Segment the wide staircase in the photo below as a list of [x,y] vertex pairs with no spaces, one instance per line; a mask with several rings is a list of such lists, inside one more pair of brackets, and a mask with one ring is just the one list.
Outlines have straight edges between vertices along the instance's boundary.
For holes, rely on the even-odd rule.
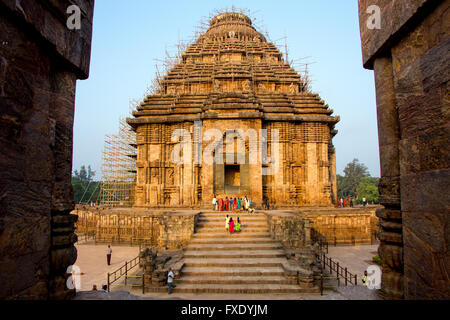
[[284,252],[280,243],[272,239],[270,235],[265,214],[231,213],[234,221],[239,216],[241,220],[241,232],[237,234],[231,234],[225,230],[225,219],[226,213],[210,211],[201,214],[199,218],[195,233],[192,238],[184,253],[185,262],[181,278],[174,281],[177,286],[173,291],[177,293],[265,294],[263,293],[282,294],[305,293],[317,293],[317,288],[302,288],[298,285],[296,280],[285,278],[283,264],[287,262]]

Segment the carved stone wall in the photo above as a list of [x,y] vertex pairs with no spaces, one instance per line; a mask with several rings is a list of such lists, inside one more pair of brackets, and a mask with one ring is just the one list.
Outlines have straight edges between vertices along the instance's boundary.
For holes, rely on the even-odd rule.
[[[67,267],[75,262],[77,254],[73,244],[76,240],[73,225],[76,218],[69,213],[74,208],[71,182],[72,160],[72,136],[76,80],[87,78],[89,70],[93,7],[95,1],[24,1],[0,0],[0,202],[0,299],[63,299],[73,297],[75,292],[66,287]],[[71,31],[66,26],[67,15],[66,10],[71,4],[77,4],[81,10],[82,21],[81,30]]]
[[287,211],[275,211],[271,212],[269,210],[266,214],[268,222],[270,235],[276,240],[280,241],[285,249],[289,250],[292,249],[299,249],[307,247],[311,245],[311,225],[310,221],[299,215],[293,212]]
[[[380,222],[379,237],[381,241],[379,252],[383,265],[382,292],[385,297],[397,299],[448,299],[450,295],[450,268],[448,251],[449,235],[449,195],[447,191],[450,184],[449,80],[450,60],[450,1],[406,0],[401,2],[390,0],[359,0],[359,7],[364,66],[375,71],[381,167],[380,202],[386,207],[377,211]],[[381,29],[369,29],[366,22],[369,17],[365,10],[371,5],[378,5],[381,13]]]
[[370,244],[377,242],[376,235],[378,219],[375,214],[376,208],[371,209],[355,209],[347,210],[343,209],[327,210],[320,210],[304,212],[304,216],[312,222],[312,228],[313,228],[322,235],[326,237],[330,245],[336,244],[341,245]]
[[78,216],[76,227],[77,233],[94,237],[96,242],[103,243],[123,243],[133,245],[143,244],[150,247],[164,250],[169,249],[180,249],[186,246],[190,240],[195,230],[199,212],[195,211],[178,211],[174,212],[164,211],[151,211],[135,209],[112,209],[78,208],[72,212],[72,216]]

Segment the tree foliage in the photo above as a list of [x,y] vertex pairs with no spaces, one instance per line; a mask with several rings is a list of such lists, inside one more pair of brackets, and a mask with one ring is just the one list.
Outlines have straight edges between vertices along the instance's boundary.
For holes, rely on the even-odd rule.
[[74,192],[74,200],[76,204],[92,202],[96,202],[99,198],[100,190],[100,182],[93,181],[96,173],[91,169],[91,165],[86,168],[83,164],[79,171],[75,169],[72,179],[72,184]]
[[359,203],[364,198],[373,203],[378,203],[378,186],[379,178],[371,177],[367,167],[364,164],[360,163],[358,159],[354,159],[352,162],[348,163],[344,170],[344,176],[337,174],[338,198],[349,198],[357,199]]

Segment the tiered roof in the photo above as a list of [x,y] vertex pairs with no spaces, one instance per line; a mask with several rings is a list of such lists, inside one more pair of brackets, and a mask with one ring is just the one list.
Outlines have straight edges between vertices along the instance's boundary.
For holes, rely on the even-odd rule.
[[158,94],[148,96],[133,114],[135,118],[127,120],[134,127],[143,124],[188,121],[216,118],[260,118],[267,121],[303,121],[326,122],[332,127],[339,121],[339,117],[331,117],[332,112],[317,94],[307,92],[301,76],[284,61],[281,53],[274,44],[267,42],[266,38],[253,27],[250,18],[240,13],[222,13],[211,20],[209,30],[204,34],[183,53],[181,62],[172,68],[161,82],[162,88]]

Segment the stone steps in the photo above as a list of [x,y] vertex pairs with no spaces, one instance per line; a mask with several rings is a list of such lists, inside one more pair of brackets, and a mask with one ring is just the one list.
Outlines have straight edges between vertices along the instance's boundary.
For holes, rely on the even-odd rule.
[[[248,228],[260,228],[268,230],[268,224],[266,223],[252,222],[246,221],[243,223],[241,223],[241,230],[242,232],[244,228],[250,229]],[[225,223],[214,222],[212,223],[198,223],[197,226],[198,230],[208,228],[218,229],[222,227],[225,232]]]
[[226,215],[228,215],[231,217],[254,218],[258,218],[262,219],[262,218],[266,219],[266,215],[262,214],[255,214],[241,213],[237,213],[227,212],[225,213],[214,213],[202,214],[202,216],[200,217],[207,218],[221,218],[225,219]]
[[[222,227],[212,228],[205,227],[197,229],[196,228],[196,233],[227,233],[227,232],[224,225]],[[262,233],[270,231],[267,229],[269,228],[259,227],[257,228],[248,228],[244,230],[240,229],[242,234],[245,230],[245,233]],[[233,233],[229,235],[232,236],[236,234],[237,233]]]
[[184,256],[186,258],[193,258],[200,257],[203,259],[215,259],[226,258],[230,259],[243,258],[270,258],[285,257],[286,254],[280,250],[272,249],[270,250],[254,250],[242,252],[240,251],[232,251],[222,250],[218,251],[196,250],[192,250],[185,251]]
[[239,268],[255,268],[262,267],[260,268],[273,267],[282,267],[283,263],[286,262],[286,258],[276,257],[270,257],[259,258],[255,257],[247,258],[231,258],[229,257],[213,258],[193,257],[191,258],[185,258],[185,267],[216,267]]
[[[175,288],[173,289],[173,293],[194,293],[199,294],[204,293],[227,294],[264,294],[271,293],[269,294],[298,293],[317,293],[319,289],[313,288],[302,288],[298,285],[286,284],[200,284],[180,284]],[[167,292],[167,288],[163,287],[157,287],[155,288],[149,288],[145,290],[148,292]]]
[[[267,222],[267,218],[264,216],[252,216],[234,215],[230,215],[228,216],[234,219],[232,220],[237,220],[238,216],[241,220],[259,221],[263,221]],[[222,221],[224,222],[226,218],[226,215],[213,215],[209,216],[201,216],[197,219],[200,221],[204,220],[207,221]]]
[[[247,294],[308,293],[318,293],[318,288],[306,289],[299,286],[296,279],[287,278],[283,267],[287,262],[286,255],[280,242],[271,238],[265,214],[256,214],[208,211],[201,213],[198,219],[195,232],[184,252],[184,266],[181,272],[181,277],[175,280],[176,287],[173,293],[195,293],[236,294],[243,293]],[[225,230],[225,217],[228,213],[232,218],[239,217],[243,220],[241,232],[231,234]],[[167,292],[167,287],[160,288],[149,288],[149,291],[158,292]]]
[[190,245],[205,245],[216,244],[220,245],[233,244],[238,245],[259,244],[279,244],[279,242],[268,237],[263,237],[259,238],[257,237],[245,238],[241,237],[237,238],[219,237],[217,238],[194,238],[190,240]]
[[239,251],[260,250],[258,251],[265,250],[274,250],[282,248],[281,244],[277,243],[252,243],[246,244],[230,242],[231,243],[223,243],[219,242],[212,244],[191,244],[186,247],[186,250],[193,251],[215,251],[219,250],[230,251]]
[[180,280],[184,278],[184,276],[196,277],[199,276],[206,278],[223,277],[234,277],[238,276],[245,277],[256,277],[277,276],[284,277],[284,271],[280,265],[272,266],[268,266],[263,268],[257,269],[254,267],[241,267],[231,268],[223,266],[196,266],[188,265],[183,268],[182,273],[183,275]]
[[176,285],[181,284],[297,284],[295,280],[290,280],[281,275],[279,276],[266,276],[268,275],[260,276],[261,275],[253,276],[244,276],[240,275],[214,276],[207,276],[203,275],[199,276],[186,276],[174,282]]
[[197,239],[218,238],[232,239],[253,238],[261,238],[263,237],[271,239],[270,234],[269,232],[260,232],[250,233],[246,232],[244,233],[234,234],[232,235],[226,232],[224,228],[218,233],[197,233],[193,235],[192,239]]

